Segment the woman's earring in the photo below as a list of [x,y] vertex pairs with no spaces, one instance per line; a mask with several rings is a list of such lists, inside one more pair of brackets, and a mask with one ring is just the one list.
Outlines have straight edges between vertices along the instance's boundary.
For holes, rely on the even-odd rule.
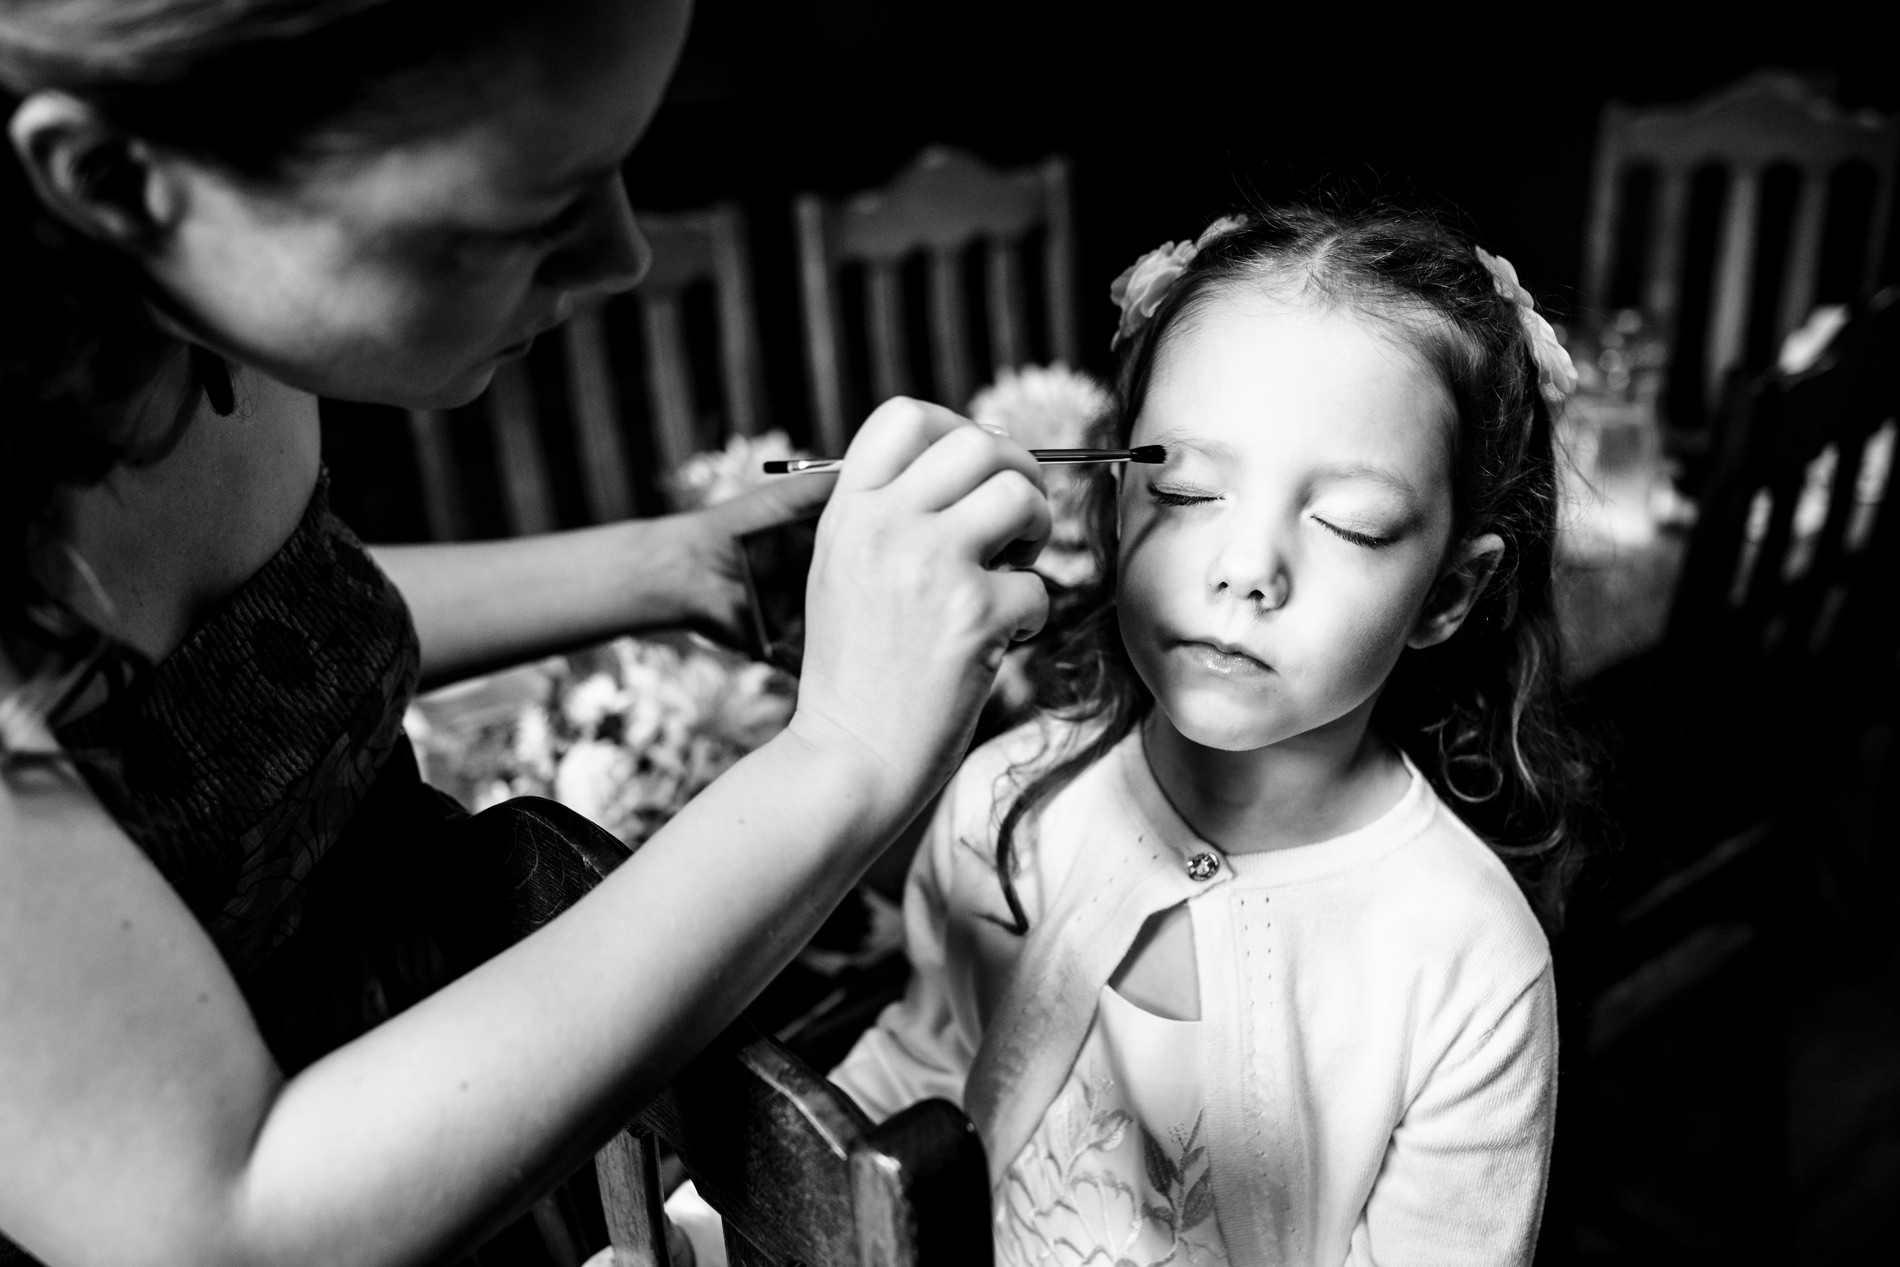
[[195,343],[190,346],[191,366],[195,377],[214,413],[220,417],[229,417],[235,411],[235,392],[229,365],[222,356]]

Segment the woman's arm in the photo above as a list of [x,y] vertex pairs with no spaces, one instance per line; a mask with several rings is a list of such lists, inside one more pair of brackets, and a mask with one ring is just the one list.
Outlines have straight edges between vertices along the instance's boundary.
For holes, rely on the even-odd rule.
[[628,521],[562,533],[471,543],[375,547],[372,553],[403,594],[415,619],[421,643],[425,684],[442,682],[641,629],[691,627],[733,640],[742,626],[745,599],[737,543],[740,534],[819,511],[834,481],[821,475],[782,478],[708,510]]
[[0,1168],[0,1227],[50,1264],[408,1262],[440,1257],[476,1239],[589,1154],[788,960],[891,835],[942,782],[967,739],[1003,648],[1041,622],[1045,599],[1034,577],[984,565],[1047,536],[1047,512],[1026,453],[934,411],[907,404],[885,410],[862,431],[820,529],[802,699],[789,728],[718,781],[577,906],[514,948],[286,1082],[270,1058],[214,948],[166,884],[81,788],[46,774],[0,784]]

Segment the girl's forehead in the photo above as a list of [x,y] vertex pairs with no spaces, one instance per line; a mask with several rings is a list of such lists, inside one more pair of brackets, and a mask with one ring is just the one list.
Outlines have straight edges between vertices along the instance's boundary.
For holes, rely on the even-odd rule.
[[1290,441],[1321,452],[1370,448],[1396,450],[1422,462],[1447,453],[1455,407],[1446,384],[1408,331],[1391,321],[1363,314],[1343,305],[1290,301],[1277,295],[1214,296],[1178,321],[1162,342],[1137,427],[1145,443],[1160,429],[1201,439],[1240,455],[1260,444],[1283,450]]

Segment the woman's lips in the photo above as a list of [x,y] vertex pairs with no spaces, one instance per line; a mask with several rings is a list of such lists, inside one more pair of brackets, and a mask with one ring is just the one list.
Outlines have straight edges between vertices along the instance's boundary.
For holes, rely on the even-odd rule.
[[1209,672],[1230,677],[1250,677],[1266,675],[1272,672],[1269,666],[1248,653],[1219,644],[1200,641],[1186,641],[1183,645],[1190,658],[1198,665]]

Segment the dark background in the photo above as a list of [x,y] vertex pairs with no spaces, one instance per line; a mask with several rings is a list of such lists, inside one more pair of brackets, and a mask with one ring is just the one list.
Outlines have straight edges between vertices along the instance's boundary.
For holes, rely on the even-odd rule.
[[[1326,190],[1409,199],[1455,217],[1489,248],[1513,261],[1527,285],[1559,316],[1574,308],[1596,123],[1605,101],[1687,101],[1764,65],[1809,73],[1845,106],[1900,110],[1900,70],[1890,44],[1827,6],[1805,5],[1742,25],[1738,9],[1519,6],[1504,19],[1479,20],[1436,5],[1423,18],[1392,18],[1365,7],[1182,2],[1105,6],[1046,0],[700,0],[680,69],[659,115],[626,169],[633,206],[662,212],[736,198],[748,215],[768,393],[767,423],[805,439],[808,409],[793,249],[791,199],[802,191],[837,196],[884,183],[926,144],[958,144],[1001,166],[1063,152],[1072,160],[1083,367],[1104,374],[1114,315],[1106,285],[1139,254],[1251,199],[1283,200]],[[407,439],[395,414],[335,410],[327,445],[338,475],[337,507],[370,540],[424,537]],[[1852,298],[1862,237],[1849,228],[1824,256],[1821,302]],[[478,536],[502,530],[484,493],[493,457],[476,452],[467,461]],[[578,482],[555,435],[551,457],[563,521],[580,522]],[[1900,241],[1886,249],[1886,281],[1900,275]]]

